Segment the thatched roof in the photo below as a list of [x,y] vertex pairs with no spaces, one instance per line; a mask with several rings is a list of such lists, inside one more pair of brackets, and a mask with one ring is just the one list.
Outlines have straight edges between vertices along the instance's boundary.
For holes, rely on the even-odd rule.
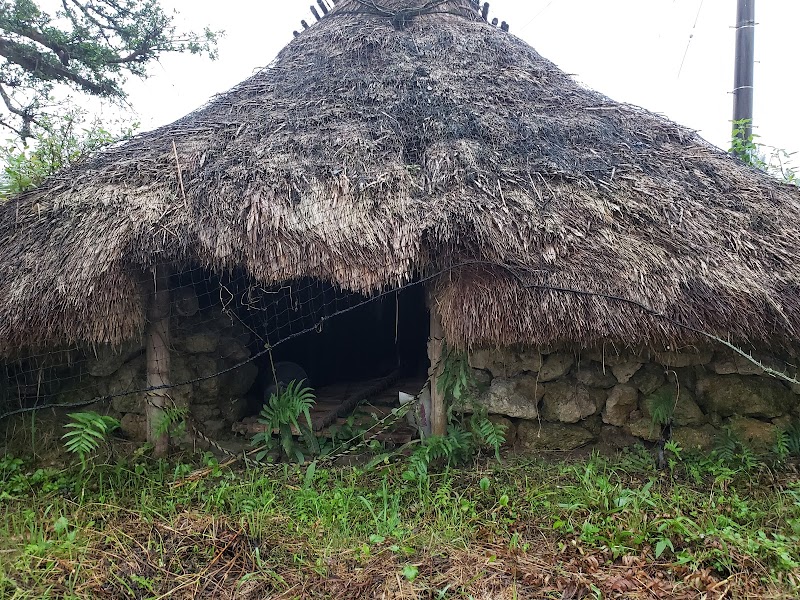
[[639,301],[682,321],[726,337],[757,342],[796,339],[800,328],[800,192],[732,159],[681,125],[582,87],[520,39],[484,22],[469,0],[432,1],[430,13],[393,18],[398,10],[416,6],[421,0],[380,0],[390,16],[379,14],[359,0],[340,0],[331,14],[292,41],[268,67],[187,117],[96,155],[0,208],[0,344],[6,348],[80,340],[116,341],[139,332],[144,322],[142,268],[164,260],[219,270],[238,267],[265,284],[310,276],[366,293],[407,282],[419,274],[471,259],[483,262],[440,277],[436,287],[448,339],[461,344],[546,343],[559,338],[589,344],[603,339],[665,343],[682,339],[682,331],[667,323],[643,317],[637,308],[599,298],[522,288],[505,268],[525,268],[530,283],[602,292]]

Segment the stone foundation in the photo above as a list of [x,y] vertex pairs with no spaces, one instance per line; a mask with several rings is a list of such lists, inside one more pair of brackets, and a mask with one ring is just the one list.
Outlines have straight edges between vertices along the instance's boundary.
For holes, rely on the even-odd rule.
[[[230,433],[232,423],[241,419],[246,411],[245,396],[256,380],[259,369],[252,361],[219,377],[215,375],[244,361],[252,355],[249,346],[252,337],[249,331],[235,319],[225,314],[218,307],[200,310],[196,296],[189,290],[182,290],[174,299],[171,321],[171,383],[177,383],[199,379],[203,380],[169,389],[169,394],[178,406],[191,408],[192,417],[203,427],[203,432],[211,436]],[[79,365],[81,370],[76,380],[56,394],[56,403],[80,402],[100,396],[115,395],[147,388],[144,339],[125,344],[122,348],[98,347]],[[132,440],[141,441],[146,439],[145,407],[143,393],[115,397],[112,401],[89,406],[81,410],[94,410],[120,419],[122,432]]]
[[[666,400],[674,407],[672,438],[686,448],[710,449],[726,426],[757,451],[773,446],[777,431],[800,418],[800,388],[764,374],[762,369],[729,350],[694,349],[679,352],[632,349],[614,351],[606,350],[575,350],[556,347],[472,351],[470,356],[476,401],[485,406],[493,420],[508,426],[507,441],[522,451],[555,450],[566,451],[593,444],[622,448],[641,440],[653,442],[661,438],[660,428],[654,424],[651,407]],[[252,362],[220,376],[215,375],[247,360],[251,356],[252,334],[234,317],[225,314],[219,307],[201,309],[191,289],[180,289],[173,296],[171,324],[171,382],[197,381],[168,391],[179,407],[190,407],[193,418],[210,437],[226,435],[247,410],[246,396],[258,377],[258,366]],[[120,419],[123,431],[131,440],[145,440],[144,395],[132,392],[146,388],[144,340],[135,340],[120,348],[98,347],[84,357],[72,356],[68,380],[49,378],[47,395],[58,403],[76,403],[104,396],[117,396],[111,401],[85,407]],[[798,356],[786,358],[757,354],[756,358],[766,366],[797,378]]]
[[[698,349],[682,352],[648,352],[570,351],[554,348],[538,349],[479,350],[470,354],[476,401],[486,407],[493,419],[508,426],[508,440],[521,450],[569,450],[595,443],[619,447],[630,445],[638,440],[655,441],[661,437],[660,427],[654,425],[650,407],[667,399],[674,405],[672,438],[685,448],[710,449],[725,426],[730,428],[740,440],[757,450],[766,450],[774,444],[778,430],[800,417],[800,387],[792,386],[765,374],[760,368],[733,352]],[[797,359],[781,360],[771,356],[757,355],[757,359],[767,366],[797,378]]]

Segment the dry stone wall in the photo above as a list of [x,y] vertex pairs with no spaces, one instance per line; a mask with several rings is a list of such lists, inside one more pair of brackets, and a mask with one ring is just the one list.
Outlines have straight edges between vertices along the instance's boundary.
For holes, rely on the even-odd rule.
[[[216,307],[201,310],[196,296],[189,290],[182,289],[173,302],[171,321],[171,353],[170,376],[172,384],[203,379],[194,383],[171,388],[168,393],[179,407],[190,407],[193,418],[202,425],[205,433],[212,436],[229,432],[232,423],[241,419],[246,409],[245,396],[256,381],[259,369],[252,361],[222,376],[214,376],[247,360],[251,355],[251,334],[240,322]],[[56,403],[79,402],[102,396],[125,394],[147,388],[144,340],[133,340],[120,348],[99,347],[92,350],[81,372],[75,379],[56,394]],[[130,439],[141,441],[146,438],[145,406],[143,393],[116,396],[110,401],[85,408],[114,416],[121,420],[121,429]]]
[[[659,352],[636,349],[618,352],[608,350],[577,351],[560,348],[475,350],[469,358],[475,384],[475,400],[486,407],[492,419],[508,427],[507,441],[523,451],[544,449],[566,451],[591,444],[613,447],[629,446],[638,440],[655,441],[661,437],[661,428],[655,425],[651,409],[667,400],[673,409],[671,438],[686,448],[710,449],[726,426],[742,441],[757,450],[765,450],[775,443],[777,430],[800,418],[800,388],[766,375],[762,369],[732,351],[703,348]],[[755,358],[767,366],[797,378],[797,355],[783,360],[758,353]]]

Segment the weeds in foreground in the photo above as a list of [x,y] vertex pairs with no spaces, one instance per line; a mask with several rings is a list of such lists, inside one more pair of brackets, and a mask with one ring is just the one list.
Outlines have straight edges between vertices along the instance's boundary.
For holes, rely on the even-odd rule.
[[[0,459],[0,596],[12,598],[73,597],[192,597],[200,592],[218,597],[302,596],[299,589],[323,597],[473,597],[516,593],[518,597],[557,597],[575,586],[585,593],[653,597],[649,590],[674,598],[721,597],[720,592],[763,597],[795,597],[800,591],[800,486],[797,477],[725,462],[721,456],[692,456],[671,443],[665,447],[670,467],[658,471],[652,456],[642,448],[611,459],[594,456],[580,463],[492,462],[462,470],[442,465],[411,481],[407,478],[408,464],[383,464],[371,470],[306,468],[288,464],[239,472],[212,467],[210,477],[199,481],[181,480],[191,466],[147,461],[94,466],[93,470],[36,469],[17,458]],[[204,462],[213,467],[216,461],[208,454]]]

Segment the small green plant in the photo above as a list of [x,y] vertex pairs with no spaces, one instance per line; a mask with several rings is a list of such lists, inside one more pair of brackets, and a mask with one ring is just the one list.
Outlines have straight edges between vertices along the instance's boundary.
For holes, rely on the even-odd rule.
[[89,411],[87,412],[73,413],[69,415],[71,422],[66,424],[65,428],[71,430],[62,436],[67,451],[78,456],[82,466],[86,466],[87,457],[96,450],[109,434],[120,426],[120,422],[115,418]]
[[746,472],[751,471],[759,464],[758,460],[754,452],[750,448],[743,444],[735,432],[726,426],[712,454],[721,461],[723,465],[734,470]]
[[419,447],[409,457],[407,470],[402,475],[407,480],[421,480],[427,478],[429,467],[434,464],[451,467],[463,463],[472,458],[481,447],[488,446],[493,450],[498,460],[500,459],[500,448],[505,441],[505,426],[494,423],[487,418],[485,407],[477,406],[470,418],[468,427],[458,420],[452,419],[449,425],[447,434],[443,436],[431,436],[425,439]]
[[799,420],[792,423],[785,431],[787,438],[787,448],[791,456],[796,456],[800,457],[800,420]]
[[[253,446],[264,446],[256,455],[256,459],[260,461],[273,449],[278,448],[287,459],[304,463],[306,452],[319,453],[319,445],[312,431],[310,411],[316,400],[312,389],[303,385],[305,381],[293,381],[284,388],[272,394],[261,410],[259,421],[267,429],[254,435],[251,442]],[[295,440],[292,427],[296,428],[305,443],[305,447]]]
[[[493,449],[498,460],[500,459],[499,449],[505,442],[506,427],[490,420],[485,406],[476,401],[474,392],[477,387],[466,354],[449,350],[445,361],[442,374],[437,382],[437,388],[450,401],[449,405],[448,420],[450,424],[467,430],[472,434],[475,449],[483,445]],[[462,417],[455,412],[460,410],[473,413],[466,428]]]
[[402,570],[403,577],[409,581],[413,581],[417,578],[419,571],[418,567],[414,565],[405,565]]
[[442,436],[430,436],[410,455],[408,462],[408,468],[403,474],[403,478],[410,481],[427,479],[429,467],[435,463],[441,463],[448,466],[452,466],[465,460],[474,453],[474,441],[472,433],[457,425],[451,424],[446,435]]
[[675,397],[668,388],[662,388],[649,396],[646,401],[647,408],[651,416],[652,423],[654,427],[663,427],[669,425],[672,421],[675,409],[676,402]]
[[[357,409],[345,419],[344,423],[332,425],[329,429],[329,438],[318,439],[320,456],[327,456],[334,452],[341,452],[353,448],[355,444],[360,446],[372,444],[364,444],[364,436],[378,421],[374,414],[367,414],[363,410]],[[371,440],[377,444],[376,440]]]
[[682,456],[683,448],[676,442],[672,440],[665,442],[664,447],[666,463],[671,475],[674,477],[678,466],[682,461]]
[[473,386],[471,371],[466,354],[447,349],[446,345],[444,349],[445,359],[443,362],[442,371],[437,380],[437,388],[440,393],[444,394],[445,398],[451,401],[450,404],[457,406],[463,403],[466,394]]
[[473,403],[473,413],[470,419],[470,429],[477,438],[478,445],[486,446],[492,449],[498,461],[501,459],[500,454],[500,449],[505,442],[506,438],[506,426],[502,424],[491,421],[488,417],[485,406]]
[[749,165],[761,170],[788,183],[800,185],[800,178],[792,164],[793,153],[787,152],[786,150],[763,145],[756,141],[759,136],[748,131],[751,127],[752,121],[748,119],[733,121],[730,153]]
[[762,162],[759,158],[758,153],[758,147],[754,140],[759,137],[751,132],[748,135],[748,129],[751,129],[752,122],[749,118],[733,121],[733,128],[731,138],[731,145],[729,152],[747,164],[756,167],[760,167]]
[[800,456],[800,421],[796,421],[788,427],[784,429],[778,430],[776,437],[776,441],[772,449],[773,453],[781,463],[791,456]]
[[[465,353],[448,350],[441,374],[437,382],[437,388],[449,401],[448,420],[449,424],[447,434],[443,436],[431,436],[425,439],[409,458],[407,470],[402,475],[407,480],[422,480],[427,478],[429,467],[433,464],[452,466],[462,463],[471,458],[483,447],[491,448],[500,461],[500,449],[505,442],[506,427],[489,419],[486,407],[476,401],[472,392],[477,388]],[[471,412],[470,416],[466,418],[465,412]]]
[[168,433],[172,437],[179,437],[185,433],[186,425],[186,418],[188,414],[188,408],[175,406],[173,407],[165,407],[163,410],[163,416],[158,426],[157,430],[158,434]]

